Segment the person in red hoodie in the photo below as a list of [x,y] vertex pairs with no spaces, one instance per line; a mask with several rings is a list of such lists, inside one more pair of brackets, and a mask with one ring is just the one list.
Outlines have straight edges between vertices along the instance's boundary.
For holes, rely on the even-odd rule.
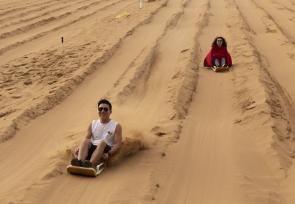
[[211,49],[204,60],[204,66],[207,67],[224,67],[228,66],[228,67],[232,66],[232,60],[230,55],[228,51],[227,50],[227,44],[226,40],[222,37],[216,37],[213,42],[212,44],[212,48]]

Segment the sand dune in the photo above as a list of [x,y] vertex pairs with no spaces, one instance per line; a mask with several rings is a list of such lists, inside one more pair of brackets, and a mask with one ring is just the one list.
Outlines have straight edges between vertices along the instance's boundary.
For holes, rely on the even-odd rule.
[[[42,2],[34,0],[0,0],[0,141],[1,176],[0,203],[194,203],[208,204],[237,203],[265,204],[294,203],[295,198],[293,194],[295,173],[294,166],[295,91],[293,85],[295,58],[294,44],[295,4],[288,0],[244,0],[166,0],[144,1],[143,8],[139,9],[138,1],[124,0],[47,0]],[[113,117],[123,125],[124,146],[120,155],[105,172],[95,179],[67,175],[65,168],[71,157],[71,152],[79,143],[85,135],[88,123],[97,117],[96,100],[107,96],[113,103]],[[203,67],[203,60],[214,38],[221,35],[227,39],[234,66],[229,72],[215,73]]]

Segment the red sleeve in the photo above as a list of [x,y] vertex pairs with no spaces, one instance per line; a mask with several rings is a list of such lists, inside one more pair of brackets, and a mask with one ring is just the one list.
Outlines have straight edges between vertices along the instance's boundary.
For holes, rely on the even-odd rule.
[[227,51],[226,61],[228,66],[232,66],[232,60],[231,56]]
[[212,49],[211,49],[204,60],[204,66],[207,67],[212,67],[213,66],[212,61]]

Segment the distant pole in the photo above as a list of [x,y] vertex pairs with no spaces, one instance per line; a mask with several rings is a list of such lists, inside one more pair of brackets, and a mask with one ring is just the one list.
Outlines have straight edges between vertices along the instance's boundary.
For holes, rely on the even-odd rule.
[[143,5],[143,0],[139,0],[139,8],[141,9]]
[[64,40],[63,36],[62,38],[61,36],[61,42],[63,45]]

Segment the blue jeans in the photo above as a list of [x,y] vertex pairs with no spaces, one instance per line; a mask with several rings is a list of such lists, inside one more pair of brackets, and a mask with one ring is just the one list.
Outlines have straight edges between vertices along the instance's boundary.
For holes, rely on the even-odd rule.
[[221,59],[216,58],[214,61],[214,66],[221,67],[221,66],[225,66],[226,65],[226,61],[225,58],[221,58]]

